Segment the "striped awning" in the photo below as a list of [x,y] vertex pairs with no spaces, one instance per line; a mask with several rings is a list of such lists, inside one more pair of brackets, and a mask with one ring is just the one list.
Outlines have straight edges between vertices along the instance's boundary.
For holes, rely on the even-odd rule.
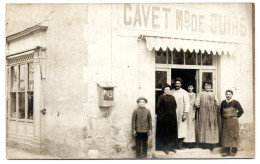
[[160,37],[156,37],[146,36],[146,43],[148,50],[152,51],[154,48],[157,52],[161,47],[165,52],[168,47],[171,50],[175,49],[179,52],[181,48],[185,51],[189,50],[191,53],[194,49],[195,52],[199,52],[200,49],[202,52],[206,51],[207,53],[211,53],[211,50],[214,55],[216,54],[223,55],[223,54],[228,55],[237,55],[236,50],[238,45],[234,43],[233,43],[214,42],[210,41],[192,40],[180,39],[172,38]]

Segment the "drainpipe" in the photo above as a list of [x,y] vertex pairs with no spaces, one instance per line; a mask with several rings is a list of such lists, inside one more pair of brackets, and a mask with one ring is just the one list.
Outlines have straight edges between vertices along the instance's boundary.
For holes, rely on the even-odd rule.
[[137,38],[139,43],[139,45],[138,52],[139,50],[138,57],[138,75],[139,89],[139,95],[140,97],[141,83],[141,79],[140,72],[141,74],[140,66],[141,68],[140,63],[140,57],[142,54],[142,39],[144,39],[144,37],[141,33]]

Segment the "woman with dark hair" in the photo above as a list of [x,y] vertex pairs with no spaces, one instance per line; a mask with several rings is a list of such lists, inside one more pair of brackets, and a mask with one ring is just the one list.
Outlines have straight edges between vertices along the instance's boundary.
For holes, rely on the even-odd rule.
[[197,134],[196,133],[197,138],[196,139],[198,143],[200,143],[202,148],[209,148],[212,152],[213,148],[213,145],[219,143],[219,135],[217,117],[217,107],[219,104],[218,100],[214,94],[211,90],[212,85],[211,81],[207,80],[204,84],[204,89],[197,97],[195,101],[195,105],[198,109],[198,116],[196,120],[197,127],[198,129],[196,130]]
[[189,84],[188,85],[188,91],[190,106],[189,112],[187,116],[187,136],[185,137],[183,142],[184,142],[187,148],[191,148],[195,147],[195,115],[196,109],[195,111],[194,103],[196,96],[197,95],[193,92],[194,88],[193,84],[191,83]]
[[163,94],[159,96],[156,107],[157,121],[156,140],[156,144],[157,150],[162,150],[167,154],[171,151],[176,152],[177,140],[178,139],[177,124],[176,110],[177,106],[175,98],[170,94],[171,86],[169,85],[165,85],[162,89],[164,93]]

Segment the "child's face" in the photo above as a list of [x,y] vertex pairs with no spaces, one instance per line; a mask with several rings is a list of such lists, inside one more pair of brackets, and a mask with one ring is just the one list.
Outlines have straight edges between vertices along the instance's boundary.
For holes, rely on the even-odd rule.
[[138,105],[140,107],[145,107],[146,102],[144,101],[146,100],[139,100]]
[[190,93],[193,92],[194,87],[191,85],[188,87],[188,90]]

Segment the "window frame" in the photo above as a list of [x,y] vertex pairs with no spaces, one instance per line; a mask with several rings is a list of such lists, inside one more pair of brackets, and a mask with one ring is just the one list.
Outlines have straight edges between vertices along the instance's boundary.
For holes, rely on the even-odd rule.
[[[35,66],[34,59],[30,59],[32,60],[28,60],[20,62],[10,64],[7,69],[8,69],[8,92],[8,116],[8,120],[13,121],[28,123],[32,123],[34,122],[34,111],[33,113],[33,119],[29,119],[28,116],[28,109],[29,111],[28,104],[28,92],[32,92],[34,96],[34,90],[28,90],[29,82],[29,64],[33,64]],[[19,116],[19,93],[24,93],[25,96],[24,101],[25,106],[24,111],[25,114],[23,119],[20,119]],[[18,69],[16,76],[17,81],[15,85],[16,85],[16,89],[15,91],[11,89],[12,77],[12,66],[13,68],[17,65]],[[15,117],[11,117],[11,94],[14,93],[15,93],[16,97],[16,105],[15,103],[16,109],[16,115]],[[21,65],[25,65],[24,69],[24,83],[25,87],[24,91],[20,91],[20,71]],[[34,66],[33,70],[35,74],[35,67]],[[35,79],[33,76],[33,80],[35,81]],[[34,110],[35,110],[33,105],[33,112]],[[34,104],[34,98],[33,100],[33,104]]]
[[[180,50],[180,51],[177,51],[175,48],[172,52],[168,47],[165,52],[166,52],[166,63],[156,63],[156,59],[155,62],[155,64],[158,65],[166,65],[170,64],[177,65],[192,66],[207,66],[205,67],[215,66],[216,64],[214,59],[216,59],[215,55],[211,52],[207,53],[211,55],[212,55],[212,62],[211,60],[212,64],[213,65],[203,65],[203,54],[207,51],[202,52],[201,50],[198,52],[197,52],[195,51],[196,56],[195,57],[195,61],[196,59],[195,63],[197,64],[193,65],[195,64],[186,64],[186,52],[189,51],[191,53],[193,53],[194,50],[191,51],[189,50],[184,51],[183,49],[181,49]],[[178,52],[179,52],[183,51],[183,54],[182,53],[183,59],[183,64],[174,64],[173,61],[174,54],[174,50]],[[198,63],[198,53],[200,54],[200,65]],[[155,56],[156,57],[158,51],[154,50]],[[160,49],[159,51],[164,51]],[[169,55],[170,53],[171,57]]]

